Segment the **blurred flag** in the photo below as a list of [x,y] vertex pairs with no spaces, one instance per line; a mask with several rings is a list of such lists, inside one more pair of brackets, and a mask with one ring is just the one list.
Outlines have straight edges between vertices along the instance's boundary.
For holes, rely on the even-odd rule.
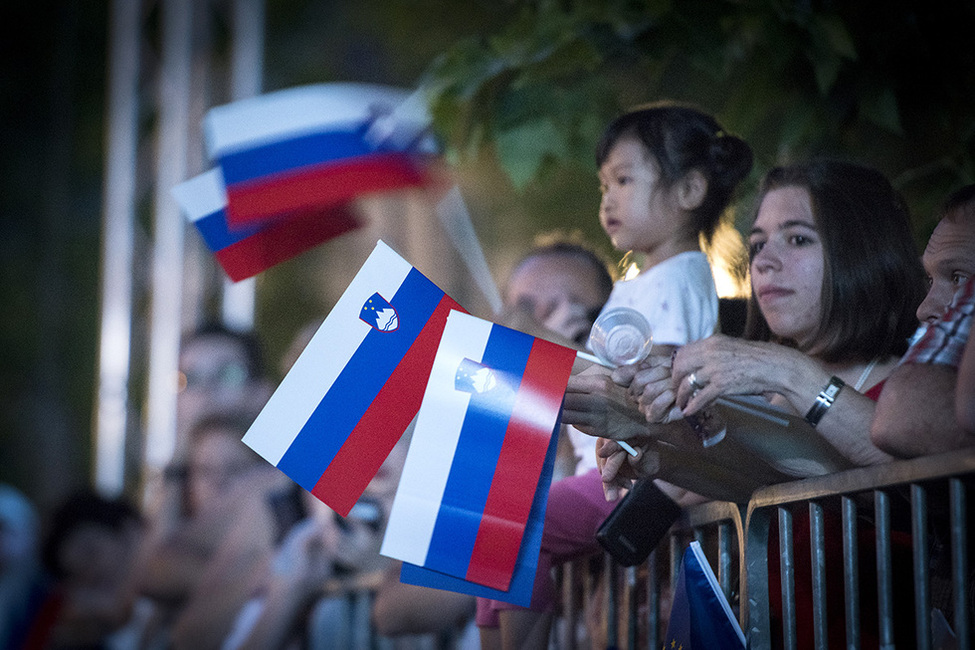
[[674,589],[672,609],[665,638],[665,648],[681,647],[685,650],[742,650],[746,647],[744,635],[698,541],[692,541],[689,548],[685,550],[677,582]]
[[399,560],[496,589],[508,590],[549,446],[576,351],[460,312],[450,313],[426,388],[380,553]]
[[345,517],[417,413],[449,310],[463,308],[380,240],[242,440],[296,482]]
[[289,213],[343,202],[368,193],[424,184],[424,155],[435,151],[429,128],[430,121],[423,95],[392,87],[360,83],[312,84],[265,94],[209,109],[204,121],[208,153],[223,171],[228,197],[228,221],[233,228]]
[[257,224],[234,230],[229,230],[226,218],[227,199],[220,170],[213,169],[173,187],[172,192],[186,217],[195,225],[210,250],[229,278],[235,282],[255,275],[333,238],[360,226],[347,205],[333,205],[289,216],[269,224]]
[[[557,448],[558,436],[553,432],[549,445],[525,530],[522,543],[508,590],[495,589],[456,577],[407,563],[402,564],[400,580],[404,583],[456,592],[505,602],[525,607],[530,607],[537,569],[543,531],[544,518]],[[559,428],[558,422],[552,431],[557,432]]]

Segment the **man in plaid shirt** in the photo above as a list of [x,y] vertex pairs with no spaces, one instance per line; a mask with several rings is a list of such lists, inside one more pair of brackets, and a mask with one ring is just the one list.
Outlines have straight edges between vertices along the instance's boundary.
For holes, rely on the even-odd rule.
[[946,202],[942,218],[933,232],[923,255],[923,264],[930,280],[930,291],[917,310],[921,325],[901,363],[889,376],[878,401],[871,429],[871,439],[876,446],[895,456],[913,457],[975,445],[975,431],[964,431],[956,418],[956,386],[958,382],[958,370],[971,328],[975,288],[975,185],[969,185],[954,193]]

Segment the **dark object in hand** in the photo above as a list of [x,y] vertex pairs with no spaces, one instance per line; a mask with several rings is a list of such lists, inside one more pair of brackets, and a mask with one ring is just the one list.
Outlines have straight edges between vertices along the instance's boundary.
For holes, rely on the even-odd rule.
[[654,484],[653,478],[647,478],[637,481],[600,526],[596,534],[597,541],[617,562],[624,566],[633,566],[644,561],[680,516],[681,508]]

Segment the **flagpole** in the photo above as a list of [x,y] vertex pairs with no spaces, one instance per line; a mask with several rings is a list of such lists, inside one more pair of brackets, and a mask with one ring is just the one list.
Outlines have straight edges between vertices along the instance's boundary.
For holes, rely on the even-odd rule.
[[114,0],[111,10],[111,39],[105,184],[104,189],[100,322],[98,354],[97,397],[94,412],[94,482],[98,491],[114,495],[123,491],[125,476],[125,442],[129,418],[129,386],[131,364],[132,300],[132,265],[134,245],[134,217],[137,132],[140,14],[141,3],[124,0]]
[[[231,82],[232,101],[236,101],[260,94],[263,86],[263,63],[265,8],[263,0],[236,0],[233,4],[233,34]],[[256,296],[256,278],[248,278],[235,283],[225,276],[223,280],[221,314],[223,324],[237,329],[250,330],[254,327]]]

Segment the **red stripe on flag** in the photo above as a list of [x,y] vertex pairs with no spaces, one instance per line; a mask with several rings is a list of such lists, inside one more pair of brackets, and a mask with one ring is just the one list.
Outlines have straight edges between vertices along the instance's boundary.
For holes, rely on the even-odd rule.
[[332,238],[361,226],[347,206],[331,206],[326,208],[302,212],[288,217],[258,232],[215,253],[217,260],[228,276],[235,282],[252,276],[300,254]]
[[465,580],[502,590],[508,590],[549,443],[577,351],[536,338],[529,356],[499,457]]
[[311,492],[341,515],[346,516],[377,472],[419,409],[450,309],[467,312],[452,299],[445,295],[416,339],[343,444]]
[[329,162],[280,173],[227,187],[228,204],[227,217],[229,226],[241,226],[302,209],[345,202],[363,194],[425,184],[426,176],[414,156],[402,153],[371,154],[341,163]]

